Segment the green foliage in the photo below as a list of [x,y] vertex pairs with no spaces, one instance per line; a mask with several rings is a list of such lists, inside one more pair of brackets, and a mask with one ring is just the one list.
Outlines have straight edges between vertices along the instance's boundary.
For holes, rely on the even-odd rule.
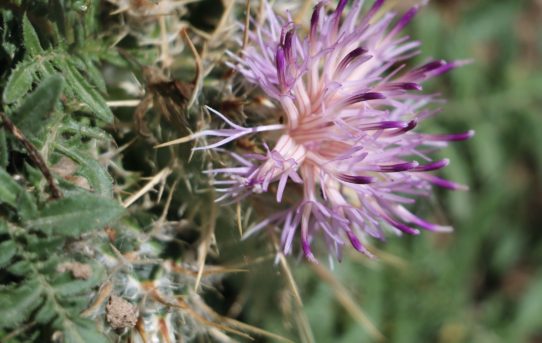
[[12,72],[9,78],[6,86],[3,93],[3,101],[7,104],[13,103],[30,91],[38,66],[37,64],[26,61],[23,61],[18,64]]
[[[53,333],[59,331],[64,342],[108,342],[107,338],[98,330],[94,321],[81,317],[81,312],[90,304],[90,295],[107,277],[105,268],[84,253],[69,246],[80,240],[91,242],[96,239],[98,232],[121,217],[125,210],[112,195],[112,180],[104,166],[93,157],[97,142],[107,142],[112,138],[95,124],[112,122],[113,116],[103,97],[105,82],[94,65],[95,56],[74,54],[69,37],[59,35],[60,20],[69,20],[62,16],[48,18],[46,12],[2,12],[2,42],[4,50],[0,51],[0,58],[7,58],[9,72],[0,84],[3,102],[2,110],[19,132],[12,132],[6,124],[0,132],[0,319],[0,341],[5,335],[14,341],[35,342],[50,341]],[[89,268],[85,276],[60,269],[63,264],[75,261]],[[59,199],[52,199],[51,181],[41,174],[47,169],[63,196]],[[70,6],[52,0],[60,11],[65,11]],[[97,27],[87,27],[87,34],[91,34]],[[11,3],[14,9],[23,4]],[[40,26],[39,35],[35,25],[36,21]]]
[[118,218],[123,212],[122,206],[115,200],[101,197],[82,192],[82,193],[73,195],[51,202],[44,207],[35,219],[26,222],[27,226],[44,231],[50,234],[60,234],[66,236],[77,236],[86,232],[102,228],[107,224]]
[[26,15],[23,18],[23,41],[28,57],[33,58],[39,56],[43,51],[38,35],[34,28],[28,19]]
[[[93,66],[92,60],[83,59],[83,64],[61,45],[46,50],[42,48],[38,35],[26,15],[23,20],[23,43],[26,50],[25,58],[14,69],[3,92],[4,103],[15,103],[25,96],[35,82],[59,73],[66,78],[67,85],[66,94],[75,96],[81,102],[82,110],[105,122],[113,121],[113,115],[102,96],[83,75],[88,66]],[[95,68],[90,68],[94,80],[99,80],[95,72],[92,72]],[[103,90],[103,81],[98,81],[99,85]]]
[[2,266],[11,265],[6,271],[17,276],[19,281],[0,286],[0,315],[3,319],[0,328],[17,328],[25,322],[32,321],[39,324],[44,328],[48,326],[62,331],[65,337],[73,337],[74,341],[83,342],[86,337],[100,338],[97,342],[106,340],[89,321],[79,318],[79,313],[84,309],[84,305],[88,302],[87,293],[89,289],[99,284],[105,276],[103,268],[94,263],[91,276],[85,280],[74,280],[73,276],[61,273],[58,269],[65,243],[64,239],[57,235],[44,236],[27,228],[18,227],[13,224],[3,222],[2,226],[6,229],[9,239],[0,244],[3,249],[0,260]]
[[52,75],[41,82],[35,90],[25,98],[21,104],[15,111],[13,121],[16,126],[25,130],[25,134],[31,137],[36,137],[48,127],[52,117],[51,115],[63,89],[64,80],[58,75]]
[[30,218],[37,212],[37,208],[35,201],[30,193],[26,192],[24,188],[19,185],[4,169],[0,169],[0,204],[3,203],[10,205],[14,208],[18,209],[19,214],[25,218]]
[[0,313],[3,319],[0,325],[3,327],[15,327],[21,324],[40,303],[40,299],[43,291],[39,286],[38,280],[32,280],[20,285],[3,287],[0,291],[0,302],[1,308]]

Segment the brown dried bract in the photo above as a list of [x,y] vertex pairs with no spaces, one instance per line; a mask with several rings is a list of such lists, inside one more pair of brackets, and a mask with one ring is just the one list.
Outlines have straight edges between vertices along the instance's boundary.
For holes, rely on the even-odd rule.
[[151,135],[145,120],[145,113],[152,107],[169,122],[175,126],[179,132],[183,134],[188,133],[187,128],[188,124],[186,118],[186,107],[193,90],[193,85],[176,80],[172,80],[163,75],[159,69],[150,67],[144,67],[143,72],[146,83],[146,92],[145,96],[137,107],[134,112],[136,128],[140,134],[146,137],[150,137]]
[[113,329],[133,328],[136,324],[138,320],[139,315],[139,311],[136,305],[134,305],[120,297],[114,295],[109,298],[109,302],[106,306],[106,317],[107,321]]
[[92,275],[92,269],[90,265],[77,262],[66,262],[61,264],[57,267],[57,271],[61,273],[66,272],[70,272],[74,278],[88,280]]

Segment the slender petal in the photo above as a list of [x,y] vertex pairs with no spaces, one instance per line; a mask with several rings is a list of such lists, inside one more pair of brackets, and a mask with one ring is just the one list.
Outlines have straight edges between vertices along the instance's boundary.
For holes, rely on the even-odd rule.
[[266,154],[243,154],[227,150],[232,161],[239,166],[224,166],[206,171],[216,177],[214,184],[220,187],[221,201],[237,201],[253,193],[272,193],[279,206],[245,233],[245,238],[267,227],[282,227],[281,246],[287,255],[297,247],[309,261],[316,261],[312,243],[322,237],[330,252],[340,260],[345,243],[368,256],[372,256],[366,247],[369,238],[384,239],[386,231],[416,235],[420,233],[417,227],[430,231],[443,232],[452,231],[450,227],[432,223],[415,215],[408,209],[422,197],[430,195],[433,186],[462,191],[467,187],[432,174],[448,165],[449,159],[435,160],[432,154],[452,142],[465,140],[473,137],[474,131],[449,134],[418,133],[418,124],[437,114],[440,101],[436,96],[422,92],[423,82],[469,62],[434,60],[409,70],[407,61],[419,53],[420,42],[411,40],[401,32],[418,13],[420,6],[413,7],[397,19],[393,13],[382,13],[384,0],[376,0],[363,15],[361,0],[354,1],[349,12],[346,0],[337,0],[335,10],[327,12],[323,1],[314,7],[307,36],[289,19],[278,16],[267,2],[264,7],[265,19],[249,36],[251,40],[239,57],[230,53],[232,67],[269,97],[285,120],[284,124],[267,124],[246,128],[213,109],[207,108],[226,124],[226,128],[204,130],[176,141],[180,143],[205,137],[219,137],[219,140],[194,149],[218,148],[245,135],[277,130],[265,146]]

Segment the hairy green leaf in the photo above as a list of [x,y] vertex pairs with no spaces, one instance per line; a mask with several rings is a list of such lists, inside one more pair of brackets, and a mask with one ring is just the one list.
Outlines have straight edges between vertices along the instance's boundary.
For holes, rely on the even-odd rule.
[[14,123],[19,128],[27,135],[36,135],[41,131],[45,129],[50,118],[50,115],[61,94],[64,82],[63,78],[58,75],[51,75],[40,83],[36,90],[26,97],[20,107],[15,112]]
[[0,168],[0,203],[6,203],[17,209],[23,219],[32,217],[37,211],[36,206],[30,194],[23,189],[5,170]]
[[0,30],[0,53],[4,53],[1,50],[2,48],[6,54],[12,58],[16,54],[17,47],[14,43],[11,38],[12,34],[11,30],[9,29],[10,25],[14,20],[14,14],[10,11],[3,11],[0,13],[3,24],[3,28],[4,29]]
[[11,273],[17,276],[23,276],[27,274],[31,271],[31,265],[28,261],[24,260],[21,260],[7,267],[7,270]]
[[87,179],[90,185],[95,192],[105,197],[111,197],[113,193],[113,180],[109,174],[103,166],[97,161],[93,159],[87,159],[81,166],[81,168],[78,173]]
[[40,323],[44,324],[49,322],[54,319],[57,314],[55,309],[55,305],[51,298],[45,298],[43,305],[42,305],[36,313],[33,319],[38,323]]
[[11,73],[9,77],[3,93],[3,99],[5,103],[9,104],[21,99],[31,90],[34,78],[34,74],[37,70],[38,64],[30,61],[23,61],[16,66]]
[[0,289],[0,319],[0,327],[12,327],[25,320],[28,315],[37,307],[40,305],[41,289],[37,280],[32,280],[16,287],[11,287]]
[[90,59],[81,59],[84,64],[86,69],[85,68],[86,73],[92,82],[92,83],[96,85],[99,91],[104,94],[107,92],[106,85],[103,76],[101,72]]
[[60,145],[56,145],[56,148],[63,154],[78,163],[81,167],[78,173],[87,179],[94,192],[105,197],[111,197],[113,193],[112,184],[113,186],[113,180],[107,171],[100,163],[84,153],[79,151],[79,152],[74,149],[69,149]]
[[23,18],[23,38],[25,47],[27,52],[29,56],[34,57],[38,55],[43,52],[42,46],[41,46],[38,35],[34,28],[30,22],[26,14]]
[[[65,242],[65,238],[56,236],[50,237],[44,237],[40,234],[39,236],[34,234],[25,234],[26,241],[26,245],[25,250],[27,250],[43,256],[49,256],[49,252],[57,250],[61,250]],[[56,260],[58,256],[50,256],[46,262],[47,263],[51,263]]]
[[118,218],[123,213],[124,209],[117,201],[110,199],[87,193],[81,193],[60,199],[50,203],[44,208],[36,219],[26,222],[29,226],[52,233],[70,236],[76,236],[94,230],[99,229]]
[[106,122],[111,122],[113,119],[113,115],[102,96],[98,92],[81,74],[70,61],[65,61],[57,66],[62,69],[69,87],[72,88],[76,97],[89,107],[92,112],[97,118]]
[[8,264],[16,253],[17,249],[16,243],[11,240],[8,240],[1,243],[0,244],[0,268],[2,268]]
[[70,119],[61,125],[60,129],[64,132],[73,134],[77,134],[84,137],[92,138],[100,140],[112,140],[111,136],[105,131],[101,129],[95,127],[91,127],[72,119]]

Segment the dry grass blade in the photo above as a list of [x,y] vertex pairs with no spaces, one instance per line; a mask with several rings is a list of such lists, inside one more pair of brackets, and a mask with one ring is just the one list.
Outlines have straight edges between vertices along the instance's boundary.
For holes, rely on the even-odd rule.
[[249,37],[250,23],[250,0],[246,0],[246,4],[245,9],[246,13],[244,27],[243,35],[243,39],[242,50],[247,46]]
[[[205,266],[205,262],[210,245],[214,235],[216,220],[216,204],[211,200],[210,208],[210,212],[207,216],[206,212],[203,219],[207,221],[204,226],[204,230],[202,238],[198,247],[198,258],[197,262],[198,266],[198,272],[194,288],[196,293],[198,291],[204,271]],[[211,192],[211,199],[215,198],[214,197],[214,192]]]
[[185,41],[189,47],[193,55],[196,67],[195,76],[193,81],[194,85],[193,91],[187,105],[187,110],[191,108],[197,98],[199,90],[200,90],[203,82],[203,78],[202,69],[203,71],[202,60],[200,55],[192,42],[189,37],[186,29],[182,29],[180,33]]
[[271,338],[275,340],[286,342],[293,342],[287,338],[270,332],[259,328],[236,320],[228,317],[223,316],[217,313],[201,300],[202,299],[198,297],[193,300],[197,302],[199,308],[203,309],[206,313],[216,320],[229,325],[254,334]]
[[222,331],[215,328],[210,328],[208,331],[209,335],[214,338],[214,339],[213,343],[215,341],[218,343],[235,343],[237,342],[228,336],[223,332]]
[[153,229],[151,233],[151,235],[158,235],[163,226],[166,221],[167,215],[173,198],[174,192],[180,180],[180,177],[177,177],[177,178],[172,185],[162,211],[162,213],[158,220],[153,224]]
[[298,288],[290,268],[286,259],[286,258],[282,252],[279,252],[278,255],[281,268],[285,274],[287,283],[295,299],[298,306],[303,307],[303,305]]
[[90,317],[93,315],[99,310],[101,306],[111,294],[113,288],[113,284],[108,281],[101,285],[95,300],[86,310],[84,310],[81,314],[82,317]]
[[143,321],[141,317],[140,317],[136,325],[136,329],[143,342],[144,343],[148,343],[147,333],[146,333]]
[[274,232],[271,232],[271,236],[275,250],[277,251],[277,255],[279,259],[280,266],[286,277],[287,285],[295,300],[296,323],[303,343],[311,343],[315,342],[314,336],[307,317],[306,316],[303,309],[303,305],[298,288],[286,258],[280,249],[277,237]]
[[226,29],[224,28],[231,13],[234,5],[235,4],[235,0],[228,0],[230,1],[225,1],[223,2],[227,2],[223,13],[218,24],[215,29],[211,36],[210,40],[213,41],[218,38],[219,38],[220,40],[219,35]]
[[107,106],[112,107],[137,107],[141,101],[142,100],[136,99],[130,99],[128,100],[106,101]]
[[[235,267],[221,266],[206,266],[202,273],[204,276],[217,275],[231,273],[239,273],[248,272],[248,269],[244,269]],[[172,268],[175,272],[196,277],[200,272],[186,268],[181,265],[173,265]]]
[[166,167],[157,174],[150,179],[148,183],[143,186],[140,190],[131,196],[121,204],[126,208],[130,206],[142,196],[151,190],[155,186],[160,183],[165,181],[166,178],[170,175],[172,171]]
[[164,16],[160,16],[159,19],[160,35],[160,39],[161,55],[160,59],[164,68],[169,68],[173,62],[173,59],[170,54],[169,49],[168,34],[167,29],[166,20]]
[[105,152],[99,156],[99,161],[104,164],[111,161],[114,157],[118,156],[132,145],[136,140],[135,138],[134,138],[123,145],[115,149]]
[[239,336],[246,338],[250,340],[255,340],[249,335],[245,334],[245,333],[235,329],[233,329],[227,326],[218,324],[211,321],[207,319],[201,315],[189,306],[184,299],[178,297],[177,301],[178,303],[178,307],[184,310],[193,318],[199,322],[205,325],[216,328],[223,331],[233,333]]
[[240,202],[237,202],[236,207],[236,213],[237,225],[239,230],[240,236],[241,238],[243,235],[243,230],[241,214],[241,206]]
[[184,137],[183,137],[170,141],[154,146],[155,149],[161,148],[174,145],[185,143],[190,141],[194,139],[194,135],[189,135]]
[[383,341],[384,337],[360,307],[356,305],[356,301],[352,297],[348,291],[334,276],[331,272],[321,265],[312,263],[310,266],[322,280],[330,286],[336,295],[337,299],[350,315],[364,327],[365,327],[372,338],[379,341]]
[[196,311],[181,297],[178,297],[174,300],[169,300],[162,296],[154,286],[150,285],[147,288],[152,299],[163,305],[175,308],[181,309],[201,324],[244,337],[250,340],[254,340],[252,337],[238,330],[233,329],[229,327],[212,322]]

